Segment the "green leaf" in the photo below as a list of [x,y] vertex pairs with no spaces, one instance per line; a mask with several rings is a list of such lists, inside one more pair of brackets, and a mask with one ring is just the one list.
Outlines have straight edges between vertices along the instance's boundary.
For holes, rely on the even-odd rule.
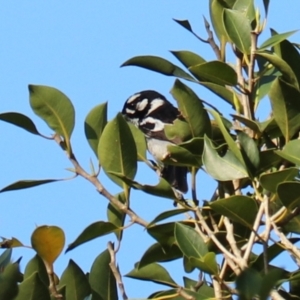
[[204,108],[202,101],[198,97],[191,89],[180,81],[176,80],[171,90],[171,94],[177,100],[179,110],[181,114],[184,118],[188,124],[193,137],[203,137],[205,133],[206,135],[211,136],[211,125],[209,117],[207,112]]
[[204,150],[202,159],[206,170],[211,176],[217,180],[225,181],[244,178],[248,177],[248,173],[245,167],[233,154],[229,149],[223,157],[218,155],[217,151],[213,147],[212,143],[206,136],[204,139],[205,143],[204,146]]
[[261,44],[261,46],[257,49],[261,51],[274,46],[280,43],[286,39],[290,36],[298,31],[299,30],[295,30],[287,32],[280,34],[276,34],[269,38]]
[[208,252],[207,246],[200,235],[196,231],[195,229],[184,225],[179,223],[175,223],[174,232],[174,234],[176,242],[184,255],[189,258],[191,257],[200,258],[200,259],[204,257]]
[[235,10],[225,9],[223,16],[223,20],[225,29],[232,43],[235,44],[238,49],[244,54],[250,54],[251,44],[251,27],[249,19],[247,19],[243,13]]
[[263,1],[265,12],[266,18],[268,14],[268,11],[270,0],[263,0]]
[[229,148],[239,161],[242,165],[245,165],[243,157],[240,150],[228,131],[224,123],[224,121],[221,117],[219,113],[214,110],[208,110],[209,113],[212,114],[212,115],[217,123],[219,128],[221,131],[225,140],[228,145]]
[[176,216],[179,214],[182,214],[188,211],[189,211],[189,209],[183,208],[178,208],[180,209],[175,209],[167,211],[161,213],[152,220],[148,225],[148,227],[150,227],[156,223],[160,222],[161,221],[171,217]]
[[87,278],[83,271],[80,268],[71,258],[67,267],[63,272],[60,279],[59,286],[60,287],[66,286],[65,287],[65,298],[68,299],[83,299],[88,296],[91,292],[89,283]]
[[292,211],[295,208],[299,206],[300,202],[300,183],[298,182],[283,182],[278,185],[277,190],[277,191],[279,198],[285,207]]
[[286,169],[275,172],[263,174],[260,177],[260,182],[263,188],[273,193],[276,193],[277,189],[277,187],[280,183],[293,180],[298,174],[299,172],[298,168],[290,168]]
[[240,143],[243,157],[248,167],[248,170],[250,170],[252,174],[255,174],[256,169],[259,167],[260,162],[259,151],[255,141],[251,138],[245,133],[241,131],[239,131],[238,133],[237,131],[238,142]]
[[231,196],[225,199],[221,199],[210,203],[209,205],[212,209],[218,213],[227,217],[234,221],[239,223],[249,228],[252,228],[254,220],[255,220],[258,209],[257,204],[254,199],[246,196],[241,195],[239,196]]
[[0,299],[11,300],[16,299],[15,297],[17,296],[19,288],[18,283],[20,280],[19,264],[17,263],[10,263],[5,267],[4,271],[0,273]]
[[33,134],[41,136],[32,120],[25,115],[21,114],[22,113],[9,112],[8,113],[4,113],[0,114],[0,120],[10,123],[16,126],[20,127],[29,132]]
[[100,104],[93,108],[88,114],[85,120],[84,126],[85,134],[86,137],[91,148],[94,152],[97,157],[97,152],[99,141],[100,138],[105,126],[106,126],[107,120],[107,101],[106,103]]
[[134,179],[137,169],[137,152],[134,139],[132,135],[131,131],[127,123],[123,117],[119,112],[116,117],[106,125],[100,139],[98,147],[98,155],[100,163],[108,177],[121,187],[125,187],[123,181],[119,178],[111,174],[114,172],[118,173],[131,179]]
[[268,273],[263,276],[261,284],[261,288],[259,294],[259,299],[264,300],[270,299],[269,298],[270,292],[276,285],[279,280],[284,278],[284,273],[286,272],[282,269],[272,269],[274,270],[269,270]]
[[[107,215],[108,221],[114,225],[118,228],[122,228],[124,226],[124,222],[126,217],[126,214],[117,207],[110,203],[109,202],[107,209]],[[114,196],[122,203],[126,203],[126,198],[124,192],[122,192]],[[119,230],[114,232],[119,241],[122,239],[123,230]]]
[[293,141],[289,141],[281,151],[276,151],[276,154],[285,159],[295,164],[300,166],[300,159],[299,155],[300,151],[300,140],[291,140]]
[[41,281],[47,286],[49,286],[49,277],[44,263],[42,259],[37,255],[35,255],[27,264],[25,268],[24,275],[24,280],[28,279],[33,274],[37,272],[37,273],[39,276]]
[[292,86],[280,79],[276,79],[273,83],[270,90],[269,94],[273,110],[274,117],[282,133],[287,141],[300,129],[300,92]]
[[39,276],[37,272],[35,272],[29,277],[25,280],[19,285],[19,293],[15,300],[36,300],[41,299],[46,300],[50,300],[50,296],[48,288],[42,281]]
[[126,66],[138,66],[144,68],[169,76],[173,76],[191,81],[196,82],[198,81],[194,79],[194,78],[179,67],[175,65],[167,60],[160,57],[154,56],[149,56],[137,56],[130,59],[125,62],[121,65],[121,67]]
[[201,157],[193,154],[191,152],[184,148],[174,144],[175,145],[168,145],[167,147],[168,151],[163,160],[161,161],[169,165],[182,166],[188,166],[201,167],[202,165]]
[[135,142],[136,147],[137,151],[137,160],[142,161],[148,160],[147,159],[146,153],[147,151],[147,146],[144,134],[133,124],[132,123],[128,123],[130,129]]
[[75,121],[75,111],[72,103],[68,97],[60,91],[54,88],[46,86],[29,85],[30,101],[31,107],[36,114],[45,121],[50,128],[56,133],[63,137],[66,144],[66,148],[70,154],[71,152],[70,138],[74,127]]
[[18,181],[5,187],[0,190],[0,194],[2,192],[16,190],[29,188],[53,182],[61,181],[64,179],[48,179],[44,180],[24,180]]
[[209,252],[200,259],[198,258],[192,257],[189,259],[192,266],[195,267],[204,272],[213,275],[217,275],[219,270],[216,260],[216,254],[212,252]]
[[[4,241],[0,242],[0,248],[11,248],[22,247],[24,246],[18,239],[13,237],[9,239],[8,239],[1,237],[3,240]],[[1,258],[0,260],[0,265],[1,263]]]
[[299,89],[299,86],[297,78],[291,67],[289,66],[287,62],[286,62],[276,54],[265,51],[259,52],[261,51],[257,51],[255,55],[260,56],[264,58],[281,72],[283,76],[283,79],[292,85],[297,89]]
[[240,296],[245,298],[240,298],[243,299],[251,299],[256,296],[259,292],[261,288],[262,284],[262,279],[259,273],[256,271],[252,269],[248,268],[248,269],[243,270],[238,276],[236,280],[236,287],[238,291]]
[[93,223],[84,229],[82,233],[78,236],[74,242],[73,242],[67,247],[66,252],[67,252],[82,244],[87,242],[98,237],[100,237],[111,233],[119,229],[113,224],[109,222],[99,221],[94,223]]
[[162,197],[170,199],[176,199],[176,196],[172,187],[166,180],[161,177],[160,177],[159,181],[160,180],[158,184],[154,186],[145,184],[141,184],[126,177],[120,174],[114,173],[112,171],[112,175],[118,177],[128,185],[136,189],[142,190],[146,193],[156,196]]
[[246,16],[248,20],[253,21],[255,18],[255,9],[253,0],[236,0],[232,8],[234,10],[236,10],[244,14],[245,18]]
[[257,169],[257,174],[260,174],[268,170],[273,167],[278,165],[282,160],[280,156],[277,155],[277,151],[274,151],[274,149],[270,149],[270,150],[261,151],[260,154],[260,165],[258,171]]
[[222,2],[218,0],[210,0],[210,17],[212,22],[213,28],[220,42],[228,41],[228,38],[226,30],[225,30],[223,17],[225,8],[227,8],[226,2]]
[[114,276],[109,265],[111,259],[108,249],[99,254],[93,263],[89,276],[89,282],[92,289],[95,292],[104,300],[114,300],[118,299],[118,295],[115,277]]
[[189,69],[194,76],[201,81],[207,82],[206,81],[214,83],[220,85],[226,85],[235,86],[237,83],[237,75],[233,68],[231,67],[227,64],[223,62],[219,61],[210,61],[193,66],[189,67]]
[[203,63],[207,61],[206,60],[197,54],[193,52],[189,51],[171,51],[171,52],[184,66],[188,68],[192,66],[198,65]]
[[12,254],[12,249],[7,249],[3,251],[0,256],[0,268],[1,270],[5,269],[6,266],[10,263]]
[[146,250],[138,264],[138,268],[141,268],[147,265],[157,262],[165,262],[174,260],[182,257],[183,256],[181,251],[180,250],[176,244],[175,246],[175,244],[165,250],[159,243],[155,243]]
[[128,277],[141,280],[150,281],[154,282],[173,287],[177,287],[178,286],[175,281],[174,281],[166,270],[165,268],[164,268],[160,265],[156,263],[152,263],[141,268],[137,268],[137,264],[134,269],[124,276]]
[[[300,55],[295,45],[287,40],[283,40],[282,42],[274,47],[274,52],[284,60],[292,69],[297,78],[299,86],[300,84]],[[271,30],[272,35],[276,35],[277,33],[273,30]]]
[[[175,242],[174,231],[175,226],[175,222],[171,222],[169,223],[161,224],[153,226],[147,228],[147,231],[149,234],[151,236],[157,241],[161,244],[164,249],[170,248]],[[193,226],[193,224],[185,222],[181,222],[181,223],[189,226]]]
[[201,81],[199,83],[208,89],[215,94],[220,97],[228,103],[232,105],[233,105],[234,102],[233,97],[233,92],[229,90],[225,87],[221,85],[210,82],[205,82]]

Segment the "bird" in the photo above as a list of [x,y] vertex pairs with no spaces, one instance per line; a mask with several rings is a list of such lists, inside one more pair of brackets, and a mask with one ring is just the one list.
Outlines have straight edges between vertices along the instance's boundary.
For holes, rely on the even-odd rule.
[[145,90],[134,94],[125,101],[122,111],[122,113],[126,120],[134,124],[145,136],[148,151],[149,151],[159,165],[162,165],[162,169],[160,173],[161,177],[168,181],[171,186],[182,193],[186,193],[188,189],[187,178],[188,167],[179,166],[166,165],[161,162],[168,154],[167,146],[181,143],[182,141],[178,138],[168,139],[164,131],[165,125],[169,124],[173,124],[176,119],[182,119],[182,117],[179,110],[161,94],[153,90]]

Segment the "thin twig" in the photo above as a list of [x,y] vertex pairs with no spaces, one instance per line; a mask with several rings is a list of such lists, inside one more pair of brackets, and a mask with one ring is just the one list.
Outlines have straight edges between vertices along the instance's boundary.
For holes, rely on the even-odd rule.
[[219,48],[215,42],[214,40],[213,33],[210,29],[210,25],[208,21],[207,21],[205,17],[204,16],[204,21],[206,30],[208,34],[208,38],[207,41],[210,45],[214,52],[218,60],[221,60],[221,52]]
[[247,244],[247,245],[243,258],[247,262],[249,258],[252,250],[253,244],[254,246],[256,236],[259,237],[257,231],[260,225],[261,221],[264,211],[264,207],[265,207],[264,203],[261,203],[260,207],[257,214],[249,240]]
[[113,248],[113,244],[110,242],[109,241],[107,246],[111,259],[109,265],[115,278],[122,296],[123,300],[129,299],[128,298],[126,294],[124,285],[122,279],[122,277],[116,264],[115,255],[116,253]]
[[[81,176],[93,184],[98,192],[107,199],[108,199],[110,203],[114,205],[124,213],[128,215],[131,219],[131,221],[140,225],[144,227],[147,227],[148,223],[137,215],[137,214],[124,204],[122,203],[116,198],[107,191],[101,183],[97,177],[89,174],[81,167],[74,154],[72,152],[68,157],[70,161],[73,165],[77,174]],[[55,135],[54,138],[57,143],[61,146],[62,145],[62,141],[59,135]]]
[[222,291],[221,286],[217,279],[213,277],[212,276],[212,280],[215,296],[216,299],[222,299]]

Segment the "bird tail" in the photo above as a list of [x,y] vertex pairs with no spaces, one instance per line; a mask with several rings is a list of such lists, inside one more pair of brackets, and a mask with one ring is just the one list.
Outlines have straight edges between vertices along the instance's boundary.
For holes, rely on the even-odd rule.
[[182,193],[186,193],[188,190],[187,178],[187,174],[188,170],[187,167],[181,167],[177,166],[167,165],[166,167],[165,165],[161,173],[161,176],[165,179],[176,189],[182,192]]

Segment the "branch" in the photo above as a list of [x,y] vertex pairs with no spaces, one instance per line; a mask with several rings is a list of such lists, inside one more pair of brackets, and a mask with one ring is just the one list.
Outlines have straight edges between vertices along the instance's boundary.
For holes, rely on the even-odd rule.
[[113,244],[110,242],[109,241],[107,247],[110,254],[111,260],[111,261],[109,264],[110,267],[115,278],[122,296],[123,300],[129,299],[128,298],[126,294],[124,285],[122,281],[122,277],[119,271],[119,269],[117,265],[116,264],[115,256],[116,252],[113,248]]
[[[96,176],[88,174],[80,165],[75,156],[72,152],[68,157],[70,161],[73,165],[76,173],[84,178],[94,185],[99,193],[107,199],[110,200],[108,201],[130,217],[132,222],[136,223],[144,227],[147,227],[148,223],[148,222],[139,217],[137,214],[124,204],[122,203],[116,198],[107,191]],[[63,143],[59,135],[55,134],[54,139],[61,147]]]
[[218,60],[221,60],[221,52],[219,48],[215,42],[214,40],[213,33],[210,29],[210,25],[208,21],[207,21],[205,17],[204,16],[204,21],[206,30],[208,34],[208,37],[207,42],[208,42],[215,53],[216,56]]

